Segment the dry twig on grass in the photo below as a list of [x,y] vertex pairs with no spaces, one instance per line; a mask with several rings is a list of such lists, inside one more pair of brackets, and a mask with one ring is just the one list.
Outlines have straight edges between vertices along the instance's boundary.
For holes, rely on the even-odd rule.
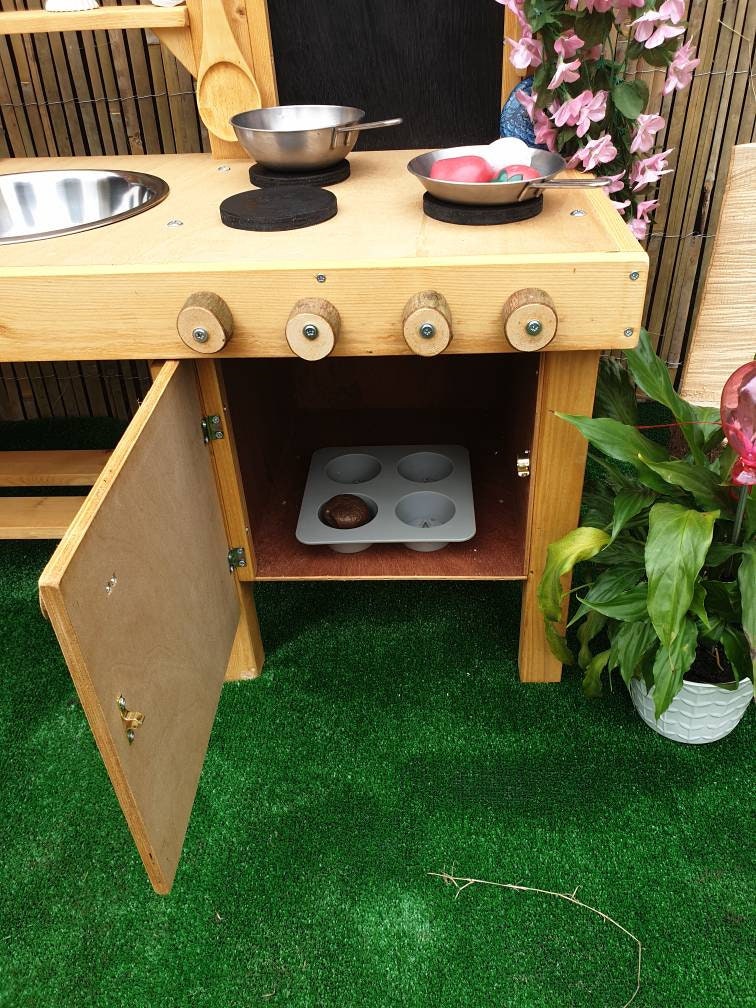
[[447,884],[455,885],[455,899],[465,889],[476,884],[496,887],[521,892],[528,892],[551,896],[573,904],[591,912],[618,929],[634,942],[637,948],[637,963],[636,986],[630,998],[621,1008],[627,1008],[634,1001],[640,989],[642,958],[642,946],[640,940],[619,923],[604,912],[581,901],[576,898],[578,887],[571,893],[564,893],[533,887],[509,883],[503,883],[480,879],[457,877],[446,872],[428,872],[429,875],[440,878]]

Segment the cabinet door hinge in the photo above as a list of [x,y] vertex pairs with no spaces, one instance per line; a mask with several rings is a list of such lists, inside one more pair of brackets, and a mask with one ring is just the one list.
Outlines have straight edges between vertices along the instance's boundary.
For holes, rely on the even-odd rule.
[[528,478],[531,474],[531,465],[530,452],[529,450],[525,450],[517,456],[516,465],[517,476],[521,478]]
[[231,547],[228,552],[227,556],[230,573],[233,573],[236,568],[246,567],[247,563],[246,559],[245,550],[243,547]]
[[219,440],[224,438],[224,434],[220,415],[216,414],[212,414],[202,418],[201,425],[204,443],[207,444],[212,440]]

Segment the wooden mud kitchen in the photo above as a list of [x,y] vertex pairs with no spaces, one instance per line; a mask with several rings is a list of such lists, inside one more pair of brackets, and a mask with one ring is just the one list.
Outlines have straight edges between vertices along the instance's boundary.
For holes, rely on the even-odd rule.
[[[264,654],[252,595],[256,581],[384,579],[519,580],[524,588],[518,668],[524,682],[557,682],[562,670],[548,649],[535,595],[548,543],[575,525],[578,515],[587,444],[555,411],[590,414],[600,352],[634,346],[641,320],[648,259],[600,188],[545,191],[532,219],[491,225],[448,223],[423,213],[423,191],[406,167],[419,150],[364,151],[350,156],[350,177],[315,193],[334,193],[339,212],[313,227],[270,231],[225,226],[218,211],[225,199],[250,190],[250,159],[222,125],[259,91],[261,106],[277,104],[264,2],[228,5],[217,2],[167,8],[139,5],[67,14],[20,12],[0,15],[2,33],[149,26],[200,80],[200,111],[211,129],[212,154],[5,161],[0,174],[90,169],[155,176],[167,184],[169,194],[146,211],[97,229],[0,246],[0,361],[150,360],[155,382],[78,510],[46,534],[63,536],[39,583],[42,608],[56,632],[96,741],[154,889],[166,894],[173,882],[222,683],[260,674]],[[476,528],[473,538],[427,552],[384,541],[357,553],[300,543],[295,533],[311,457],[321,447],[462,445],[469,452]]]

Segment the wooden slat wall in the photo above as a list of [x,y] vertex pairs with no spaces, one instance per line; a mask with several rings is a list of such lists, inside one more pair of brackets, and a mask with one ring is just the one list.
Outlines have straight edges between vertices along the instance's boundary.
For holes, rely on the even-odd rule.
[[[208,150],[207,139],[196,112],[192,78],[148,31],[112,31],[0,38],[0,157],[181,152]],[[660,111],[667,119],[664,147],[675,147],[673,175],[665,176],[660,188],[660,205],[648,245],[652,268],[648,292],[646,323],[673,372],[679,373],[716,231],[723,185],[733,145],[756,140],[756,80],[754,74],[755,0],[688,0],[688,19],[702,60],[690,89],[665,97],[661,93],[663,74],[641,64],[636,69],[649,83],[652,95],[649,110]],[[69,415],[130,416],[149,383],[147,368],[134,361],[0,366],[0,419]],[[41,0],[0,0],[0,10],[41,7]]]
[[[181,153],[209,150],[207,135],[197,113],[193,79],[150,31],[114,30],[103,32],[60,33],[0,37],[0,157]],[[0,421],[65,416],[105,415],[129,419],[150,384],[148,367],[140,362],[109,361],[0,365]],[[42,0],[0,0],[0,10],[41,9]],[[117,5],[117,0],[101,0],[103,6]]]
[[651,261],[651,277],[648,290],[646,325],[656,340],[659,352],[678,376],[698,305],[718,223],[723,191],[733,145],[752,142],[756,136],[756,81],[754,77],[754,40],[756,36],[756,4],[751,0],[690,0],[688,7],[689,35],[697,40],[700,63],[690,88],[665,97],[660,94],[664,74],[640,67],[653,92],[649,111],[659,111],[667,120],[664,148],[675,147],[670,163],[676,172],[663,178],[659,194],[660,204],[647,247]]

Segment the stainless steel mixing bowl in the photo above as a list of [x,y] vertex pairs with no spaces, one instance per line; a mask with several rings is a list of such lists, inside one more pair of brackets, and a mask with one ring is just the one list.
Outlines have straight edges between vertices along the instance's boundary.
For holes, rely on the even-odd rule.
[[328,105],[289,105],[256,109],[234,115],[230,121],[238,140],[246,152],[259,164],[274,170],[293,172],[326,168],[346,158],[355,145],[360,131],[396,125],[403,121],[399,118],[366,123],[362,121],[366,113],[360,108]]
[[560,155],[546,151],[530,148],[530,165],[541,174],[538,180],[528,181],[476,183],[446,181],[431,178],[430,173],[434,162],[444,159],[472,155],[486,158],[488,146],[476,145],[437,150],[415,157],[408,163],[407,168],[433,196],[451,203],[481,205],[503,205],[517,202],[534,196],[536,191],[554,188],[588,188],[606,186],[610,180],[606,178],[582,177],[578,179],[553,179],[557,174],[566,168],[566,162]]

